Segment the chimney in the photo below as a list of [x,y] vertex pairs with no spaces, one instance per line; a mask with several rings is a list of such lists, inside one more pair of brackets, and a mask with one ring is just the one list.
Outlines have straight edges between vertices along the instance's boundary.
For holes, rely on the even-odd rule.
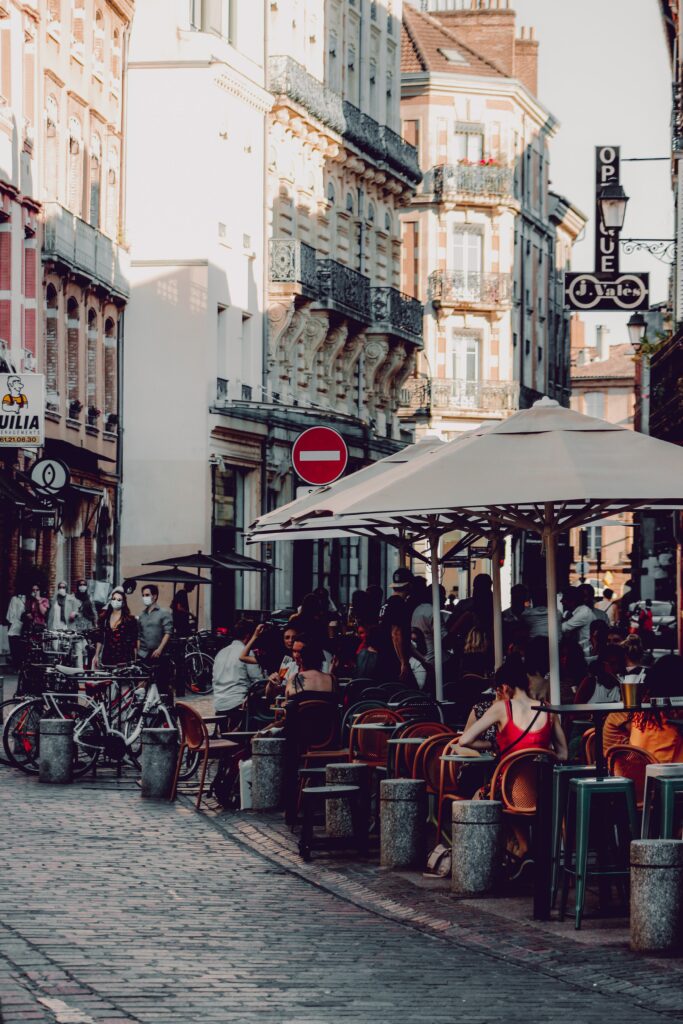
[[515,40],[514,47],[514,77],[520,80],[533,95],[537,95],[538,81],[538,42],[535,37],[535,31],[533,27],[527,30],[522,27],[520,37]]
[[606,361],[609,357],[609,328],[604,325],[597,325],[596,330],[596,359],[599,361]]
[[509,0],[470,0],[466,8],[464,0],[427,0],[426,9],[447,28],[453,30],[460,40],[477,53],[492,62],[506,74],[512,77],[516,76],[515,67],[515,11],[510,9]]

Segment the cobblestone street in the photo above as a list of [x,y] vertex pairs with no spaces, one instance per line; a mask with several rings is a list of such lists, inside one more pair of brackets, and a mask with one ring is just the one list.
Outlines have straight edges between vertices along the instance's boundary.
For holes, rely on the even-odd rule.
[[635,959],[625,950],[574,942],[567,927],[560,938],[513,920],[504,922],[478,905],[455,903],[444,893],[424,892],[412,885],[414,910],[405,911],[405,883],[384,873],[385,896],[372,895],[376,869],[361,867],[356,877],[318,861],[302,870],[291,856],[291,843],[253,816],[199,816],[183,801],[175,805],[143,803],[133,780],[100,780],[62,789],[47,787],[2,768],[3,815],[0,920],[0,985],[3,1024],[31,1021],[70,1024],[141,1022],[257,1021],[317,1024],[340,1021],[427,1022],[557,1021],[568,1016],[579,1022],[681,1020],[679,964]]

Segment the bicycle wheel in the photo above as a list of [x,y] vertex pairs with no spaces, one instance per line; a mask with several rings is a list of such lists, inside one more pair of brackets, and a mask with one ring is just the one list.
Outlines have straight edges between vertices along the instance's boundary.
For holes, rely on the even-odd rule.
[[212,692],[213,684],[212,680],[213,670],[213,659],[208,655],[203,652],[196,651],[186,657],[186,662],[187,674],[191,690],[196,693],[209,694]]
[[94,767],[106,744],[106,737],[99,718],[92,719],[92,707],[84,706],[72,701],[70,706],[59,707],[63,717],[75,719],[74,732],[74,762],[73,769],[74,777],[82,776]]
[[38,772],[38,765],[37,760],[39,737],[39,724],[43,709],[43,702],[41,698],[34,698],[18,705],[8,716],[3,731],[3,747],[9,763],[28,774],[34,774]]

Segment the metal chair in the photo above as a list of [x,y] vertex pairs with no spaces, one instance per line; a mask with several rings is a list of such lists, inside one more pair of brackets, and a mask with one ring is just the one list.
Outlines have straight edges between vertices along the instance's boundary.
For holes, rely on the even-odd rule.
[[225,739],[211,739],[208,734],[207,726],[202,717],[192,706],[183,702],[177,702],[175,706],[181,731],[181,740],[171,793],[170,800],[176,800],[178,781],[184,755],[188,752],[198,751],[202,760],[200,772],[199,787],[196,803],[196,810],[200,809],[202,795],[204,788],[207,767],[209,760],[218,760],[226,758],[229,754],[241,749],[238,743]]

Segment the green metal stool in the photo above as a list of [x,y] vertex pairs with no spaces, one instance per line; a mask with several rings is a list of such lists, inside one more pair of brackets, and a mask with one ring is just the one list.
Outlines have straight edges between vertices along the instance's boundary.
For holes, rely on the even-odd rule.
[[569,784],[572,778],[595,778],[595,766],[583,765],[557,765],[553,766],[552,843],[551,892],[551,905],[554,905],[557,893],[562,851],[562,828],[566,814],[569,791]]
[[[567,816],[567,835],[564,861],[562,865],[562,898],[559,919],[564,920],[571,874],[575,876],[575,928],[580,929],[584,906],[587,876],[629,880],[629,847],[631,839],[639,836],[634,785],[632,780],[624,778],[587,779],[575,778],[570,780]],[[601,803],[599,821],[602,834],[596,845],[599,867],[589,869],[588,860],[591,835],[591,808],[596,801]],[[607,868],[602,865],[610,838],[608,829],[612,829],[618,839],[618,862]]]
[[647,764],[646,771],[642,817],[642,830],[641,835],[643,839],[649,838],[652,807],[655,794],[655,779],[663,777],[679,779],[683,779],[683,764],[678,763],[658,764]]
[[675,778],[664,775],[654,777],[654,801],[655,819],[658,823],[657,838],[664,839],[674,839],[676,796],[683,796],[683,777]]

